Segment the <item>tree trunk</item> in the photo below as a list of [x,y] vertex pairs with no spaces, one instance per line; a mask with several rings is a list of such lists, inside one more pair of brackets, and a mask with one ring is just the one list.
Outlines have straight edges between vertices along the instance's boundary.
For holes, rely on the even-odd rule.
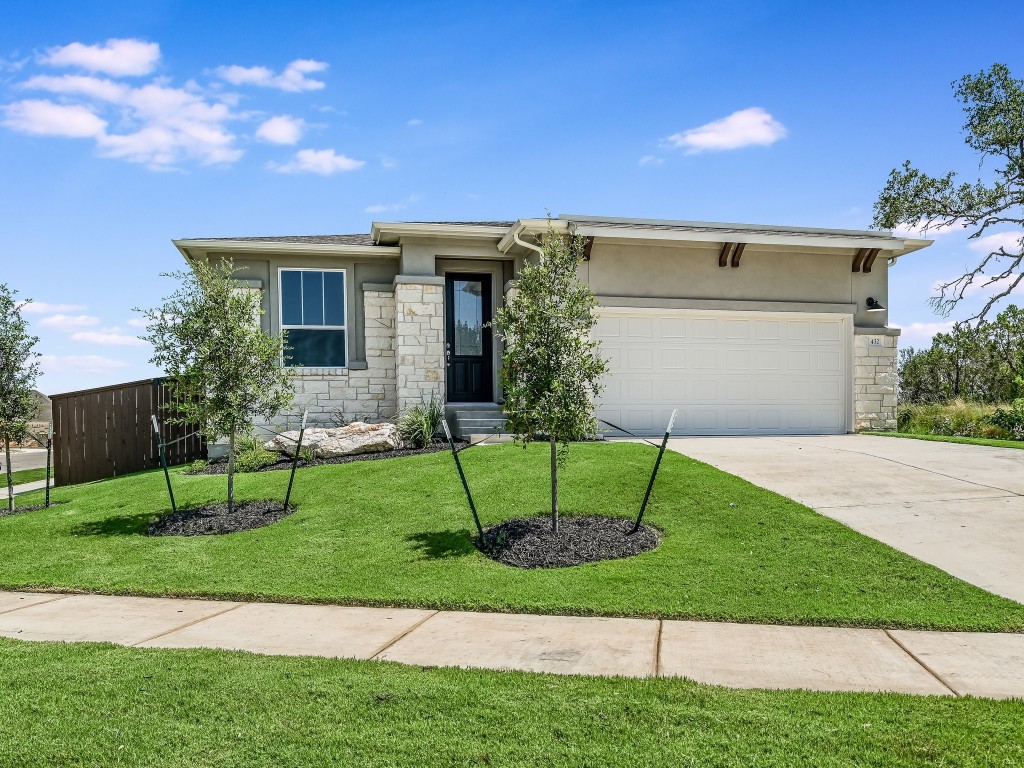
[[236,430],[232,428],[229,439],[228,458],[228,512],[230,516],[233,512],[234,508],[234,487],[235,455]]
[[559,530],[558,505],[558,500],[557,489],[558,485],[557,472],[557,441],[553,438],[550,439],[551,463],[551,510],[552,532],[557,534]]
[[14,509],[14,503],[13,482],[11,461],[9,440],[7,436],[4,436],[4,442],[7,486],[8,490],[8,511],[13,513]]

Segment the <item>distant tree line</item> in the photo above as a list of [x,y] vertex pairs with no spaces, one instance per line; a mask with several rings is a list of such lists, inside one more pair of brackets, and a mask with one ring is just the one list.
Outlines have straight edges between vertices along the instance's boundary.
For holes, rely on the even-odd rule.
[[908,348],[901,350],[898,364],[900,381],[899,402],[921,404],[943,402],[958,398],[980,403],[1008,403],[1024,396],[1024,311],[1012,304],[993,320],[970,325],[956,325],[951,332],[937,334],[928,349]]

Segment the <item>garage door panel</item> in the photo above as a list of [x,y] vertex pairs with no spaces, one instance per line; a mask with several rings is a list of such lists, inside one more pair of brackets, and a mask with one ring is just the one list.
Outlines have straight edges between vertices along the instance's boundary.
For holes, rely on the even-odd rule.
[[654,335],[654,322],[652,318],[646,317],[631,317],[627,319],[627,336],[631,338],[644,338],[651,339]]
[[661,367],[667,369],[682,369],[686,368],[686,350],[683,348],[678,348],[671,347],[660,349],[660,359]]
[[840,356],[838,352],[818,352],[816,356],[817,369],[822,372],[839,373],[840,369]]
[[686,331],[686,321],[682,318],[662,318],[661,323],[661,336],[664,338],[684,338],[687,336]]
[[612,362],[597,415],[638,433],[660,434],[673,408],[679,408],[675,431],[679,434],[767,434],[845,432],[849,386],[849,368],[844,338],[849,326],[840,318],[820,316],[802,317],[756,313],[667,310],[663,312],[621,312],[601,316],[594,335],[602,340],[602,353]]
[[628,369],[635,371],[639,369],[644,370],[654,370],[654,350],[650,348],[635,347],[626,349],[626,360]]

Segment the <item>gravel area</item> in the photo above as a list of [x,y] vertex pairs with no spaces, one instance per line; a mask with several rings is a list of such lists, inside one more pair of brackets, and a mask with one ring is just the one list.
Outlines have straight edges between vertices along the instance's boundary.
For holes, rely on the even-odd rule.
[[[438,441],[425,448],[419,449],[404,449],[383,452],[359,454],[350,456],[319,459],[309,463],[299,460],[298,469],[308,467],[332,464],[343,464],[358,461],[365,461],[395,458],[425,454],[449,450],[448,442]],[[186,474],[207,475],[221,475],[227,473],[227,460],[219,460],[196,472],[186,472]],[[292,465],[291,459],[282,458],[282,460],[257,470],[258,472],[275,470],[290,469]],[[456,446],[461,447],[465,442],[456,441]]]
[[150,536],[189,536],[226,534],[255,529],[272,524],[292,514],[295,510],[294,505],[284,510],[281,500],[262,500],[236,503],[233,513],[229,514],[227,502],[198,508],[184,509],[164,516],[150,525],[145,533]]
[[655,529],[644,524],[636,534],[631,533],[635,521],[621,518],[598,516],[560,517],[558,534],[552,533],[550,518],[546,516],[533,518],[513,518],[485,530],[482,549],[487,555],[500,562],[520,568],[554,568],[628,557],[652,550],[660,544],[661,534]]

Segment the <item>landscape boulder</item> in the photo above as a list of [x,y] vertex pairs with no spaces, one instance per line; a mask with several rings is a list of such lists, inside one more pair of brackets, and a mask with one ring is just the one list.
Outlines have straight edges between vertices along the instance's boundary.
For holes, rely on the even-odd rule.
[[[346,426],[333,428],[307,428],[303,437],[303,447],[309,447],[318,458],[332,458],[367,453],[391,451],[403,448],[403,441],[396,425],[388,423],[374,424],[360,422],[354,422]],[[293,456],[299,435],[299,430],[290,430],[265,443],[265,448],[288,456]]]

